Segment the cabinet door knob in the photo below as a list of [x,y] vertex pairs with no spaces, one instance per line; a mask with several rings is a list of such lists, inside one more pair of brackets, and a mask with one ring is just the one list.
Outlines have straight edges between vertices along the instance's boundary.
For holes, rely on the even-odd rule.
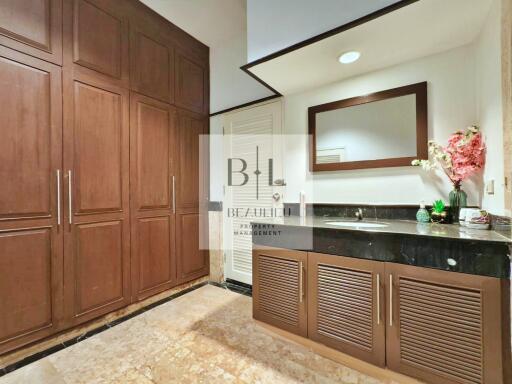
[[452,258],[448,258],[447,261],[448,265],[452,267],[453,267],[457,265],[457,261],[456,260]]

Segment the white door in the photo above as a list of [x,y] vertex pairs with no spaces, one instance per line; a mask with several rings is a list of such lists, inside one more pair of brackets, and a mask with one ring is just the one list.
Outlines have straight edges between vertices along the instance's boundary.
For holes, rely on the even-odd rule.
[[[281,100],[274,102],[229,114],[224,117],[225,178],[224,223],[225,273],[226,278],[252,285],[252,237],[249,225],[256,215],[269,215],[273,209],[282,209],[283,205],[284,186],[278,185],[284,182],[282,172],[282,143],[281,139],[282,121],[282,105]],[[229,159],[231,159],[231,170],[229,167]],[[268,166],[271,158],[272,167]],[[228,172],[231,171],[231,180]]]

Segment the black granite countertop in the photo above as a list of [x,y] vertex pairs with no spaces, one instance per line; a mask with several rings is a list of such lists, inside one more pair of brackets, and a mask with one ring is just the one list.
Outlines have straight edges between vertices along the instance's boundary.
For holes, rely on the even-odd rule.
[[379,223],[387,225],[380,228],[342,227],[330,224],[328,222],[347,221],[358,223],[353,218],[333,217],[308,217],[289,216],[285,217],[254,219],[246,232],[251,231],[254,246],[259,245],[359,258],[378,261],[391,262],[463,273],[510,279],[510,257],[512,242],[509,233],[489,230],[476,230],[453,224],[418,223],[410,220],[383,220],[379,219],[363,220],[362,223]]
[[508,232],[499,232],[492,230],[488,230],[472,229],[455,224],[419,223],[415,221],[407,220],[397,220],[365,219],[360,223],[377,223],[387,225],[384,227],[377,228],[355,227],[345,227],[329,224],[327,223],[341,221],[355,223],[359,222],[353,218],[335,217],[309,217],[287,216],[285,217],[257,219],[251,220],[256,224],[266,224],[310,228],[324,228],[333,229],[341,231],[360,231],[374,233],[400,234],[463,240],[512,243],[512,233]]

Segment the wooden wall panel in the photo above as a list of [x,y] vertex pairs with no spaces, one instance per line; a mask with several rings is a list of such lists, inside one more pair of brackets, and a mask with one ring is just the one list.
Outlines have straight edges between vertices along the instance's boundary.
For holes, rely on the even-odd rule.
[[62,0],[2,0],[0,3],[0,44],[42,59],[58,64],[62,64]]

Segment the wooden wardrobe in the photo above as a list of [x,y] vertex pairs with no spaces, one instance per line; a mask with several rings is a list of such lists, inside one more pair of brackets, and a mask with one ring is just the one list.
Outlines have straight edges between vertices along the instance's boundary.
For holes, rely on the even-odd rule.
[[200,207],[207,199],[207,150],[199,143],[208,132],[209,94],[209,48],[135,0],[2,0],[0,4],[0,130],[0,307],[0,354],[54,334],[178,285],[206,275],[209,271],[208,252],[199,248],[200,225],[207,226],[200,218]]

